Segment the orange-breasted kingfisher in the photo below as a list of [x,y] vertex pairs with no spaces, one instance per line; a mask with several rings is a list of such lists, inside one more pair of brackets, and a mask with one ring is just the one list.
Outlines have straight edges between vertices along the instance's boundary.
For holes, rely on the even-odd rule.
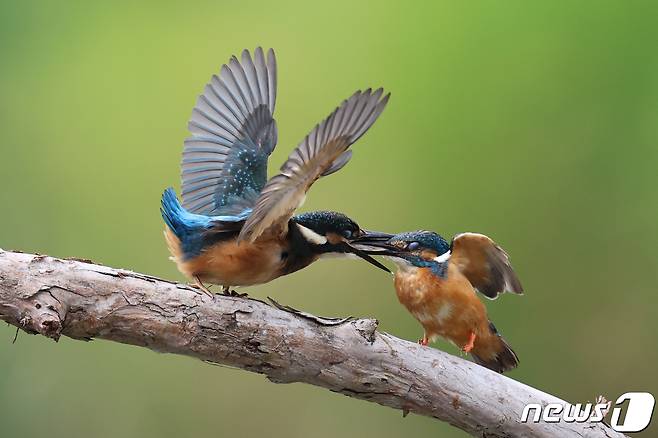
[[475,362],[497,372],[503,372],[515,368],[519,362],[515,353],[488,318],[485,306],[477,296],[476,290],[491,300],[506,291],[522,295],[523,289],[509,261],[507,253],[490,238],[482,234],[464,233],[456,235],[450,244],[438,233],[427,231],[415,231],[390,236],[364,237],[356,243],[370,246],[370,250],[365,246],[361,248],[371,253],[383,255],[391,259],[398,267],[394,281],[398,299],[420,323],[424,329],[424,337],[418,342],[425,345],[439,337],[443,337],[471,355]]
[[291,153],[276,175],[267,180],[267,161],[277,142],[277,125],[273,116],[276,97],[277,71],[274,51],[257,48],[252,55],[245,49],[239,61],[234,55],[210,81],[197,101],[188,125],[191,136],[185,140],[181,165],[182,205],[171,187],[163,193],[161,213],[166,224],[165,235],[170,252],[179,270],[205,292],[211,294],[203,282],[222,285],[226,294],[230,287],[261,284],[303,268],[326,255],[355,255],[389,272],[386,267],[370,256],[351,245],[353,239],[369,235],[357,223],[343,214],[329,211],[316,211],[293,216],[296,209],[303,203],[307,191],[316,180],[340,170],[350,159],[353,153],[347,149],[372,126],[386,106],[390,94],[384,95],[383,89],[358,91],[346,100],[308,134]]

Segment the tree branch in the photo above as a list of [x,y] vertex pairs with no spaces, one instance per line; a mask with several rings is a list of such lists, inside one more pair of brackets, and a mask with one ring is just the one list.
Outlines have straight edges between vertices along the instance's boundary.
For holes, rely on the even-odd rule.
[[519,423],[521,413],[526,403],[565,403],[555,397],[436,349],[425,347],[376,331],[378,322],[373,319],[325,319],[272,306],[254,299],[223,296],[211,298],[188,286],[137,273],[97,265],[87,261],[67,260],[0,250],[0,318],[30,333],[38,333],[56,340],[62,335],[81,340],[97,338],[146,347],[156,351],[181,354],[266,375],[271,381],[279,383],[304,382],[352,397],[445,421],[475,436],[493,437],[623,437],[601,423]]

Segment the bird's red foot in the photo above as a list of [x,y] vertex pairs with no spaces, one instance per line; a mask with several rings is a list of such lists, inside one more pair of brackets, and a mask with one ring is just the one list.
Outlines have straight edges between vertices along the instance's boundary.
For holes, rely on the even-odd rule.
[[423,346],[427,346],[429,344],[429,340],[426,334],[425,336],[424,334],[423,338],[418,340],[418,343]]
[[476,338],[476,334],[472,331],[469,338],[469,340],[466,345],[463,346],[462,351],[469,354],[474,347],[474,343]]

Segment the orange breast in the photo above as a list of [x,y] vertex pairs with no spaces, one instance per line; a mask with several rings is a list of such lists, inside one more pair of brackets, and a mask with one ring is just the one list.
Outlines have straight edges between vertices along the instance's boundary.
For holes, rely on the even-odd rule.
[[433,274],[429,268],[401,269],[396,273],[395,284],[399,301],[404,305],[421,324],[429,338],[444,337],[460,347],[464,346],[468,341],[471,332],[482,335],[489,333],[487,315],[485,306],[478,298],[473,288],[469,282],[453,264],[448,264],[447,278],[443,279]]
[[179,240],[167,228],[165,235],[173,259],[176,263],[179,270],[188,277],[198,277],[204,282],[228,286],[244,286],[265,283],[281,275],[284,262],[281,256],[283,252],[287,250],[287,244],[273,239],[259,241],[252,243],[242,242],[238,245],[234,240],[220,242],[206,249],[197,257],[187,260],[183,260]]

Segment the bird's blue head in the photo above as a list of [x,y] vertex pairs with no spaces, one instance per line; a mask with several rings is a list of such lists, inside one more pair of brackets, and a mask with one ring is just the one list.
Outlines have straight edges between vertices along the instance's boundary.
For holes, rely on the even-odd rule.
[[437,263],[436,258],[446,253],[450,250],[450,244],[441,236],[435,232],[420,230],[396,234],[386,240],[379,238],[374,239],[366,237],[356,240],[355,243],[359,248],[372,255],[381,255],[389,257],[400,266],[431,267],[435,267]]
[[296,225],[296,230],[304,242],[304,246],[310,249],[312,253],[322,256],[334,255],[341,256],[353,255],[363,259],[383,270],[390,272],[386,267],[366,253],[353,246],[352,242],[356,239],[367,237],[384,236],[388,239],[391,235],[375,232],[363,231],[356,222],[342,213],[330,211],[313,211],[294,216],[292,220]]
[[313,211],[297,215],[293,218],[294,222],[310,230],[324,239],[338,241],[341,237],[348,240],[361,235],[361,230],[358,224],[347,216],[339,212],[327,211]]

